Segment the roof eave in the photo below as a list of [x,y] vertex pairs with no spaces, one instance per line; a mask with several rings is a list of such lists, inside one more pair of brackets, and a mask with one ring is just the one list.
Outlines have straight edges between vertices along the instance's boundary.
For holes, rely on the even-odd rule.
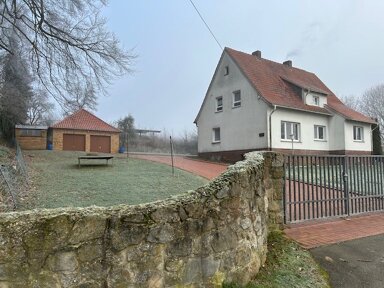
[[274,106],[278,107],[288,109],[301,111],[309,113],[313,113],[320,114],[328,116],[333,116],[333,114],[331,112],[327,113],[319,111],[308,110],[306,109],[299,108],[287,106],[277,104]]
[[[341,116],[347,120],[352,121],[364,123],[375,124],[377,124],[377,122],[373,120],[369,121],[365,121],[354,119],[336,110],[330,106],[328,105],[324,105],[327,106],[327,109],[333,110],[331,111]],[[367,117],[366,115],[365,117]]]

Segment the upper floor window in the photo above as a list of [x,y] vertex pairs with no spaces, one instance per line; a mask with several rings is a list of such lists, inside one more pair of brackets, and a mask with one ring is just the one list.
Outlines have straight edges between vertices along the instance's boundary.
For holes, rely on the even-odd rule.
[[353,140],[356,141],[363,141],[364,139],[363,131],[363,127],[359,126],[353,126]]
[[225,66],[224,71],[224,75],[228,75],[229,73],[229,66]]
[[326,140],[326,127],[324,126],[319,125],[315,125],[314,128],[314,139],[317,140]]
[[299,141],[300,137],[300,123],[299,123],[283,121],[281,123],[281,139],[284,140],[290,140]]
[[234,92],[233,93],[233,108],[240,107],[241,105],[241,91],[239,90]]
[[313,105],[320,106],[320,100],[319,96],[313,96],[312,101],[313,99]]
[[223,111],[223,97],[221,96],[219,97],[217,97],[216,100],[216,112],[220,112]]
[[215,143],[219,143],[221,141],[220,128],[218,127],[214,128],[213,127],[212,133],[213,131],[212,136],[212,142]]
[[21,129],[20,132],[20,136],[38,137],[41,137],[42,135],[42,130],[36,129]]

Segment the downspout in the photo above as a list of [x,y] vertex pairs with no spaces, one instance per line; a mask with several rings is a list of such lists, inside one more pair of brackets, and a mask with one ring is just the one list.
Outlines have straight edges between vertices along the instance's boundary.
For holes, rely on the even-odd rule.
[[272,115],[276,110],[277,106],[275,105],[273,105],[273,109],[271,113],[269,115],[269,151],[272,151],[272,123],[271,121]]
[[376,121],[376,127],[372,129],[370,129],[370,133],[371,147],[371,154],[373,154],[373,131],[379,127],[379,125]]

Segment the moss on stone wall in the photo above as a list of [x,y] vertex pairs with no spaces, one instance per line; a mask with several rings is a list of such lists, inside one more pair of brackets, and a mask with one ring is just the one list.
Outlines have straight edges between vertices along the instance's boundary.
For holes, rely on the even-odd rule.
[[281,198],[282,180],[270,175],[276,175],[282,167],[281,156],[270,153],[252,153],[247,155],[246,160],[229,167],[227,171],[211,182],[195,191],[165,200],[136,206],[121,205],[108,208],[91,207],[44,210],[0,214],[0,287],[219,287],[224,280],[228,282],[246,283],[256,274],[266,258],[268,226],[276,229],[282,222]]

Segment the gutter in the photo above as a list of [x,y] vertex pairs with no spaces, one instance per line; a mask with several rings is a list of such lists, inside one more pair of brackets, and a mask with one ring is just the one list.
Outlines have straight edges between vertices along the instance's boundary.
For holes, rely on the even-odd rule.
[[273,105],[273,109],[271,113],[269,115],[269,151],[272,151],[272,125],[271,118],[272,120],[272,115],[277,109],[277,105]]

